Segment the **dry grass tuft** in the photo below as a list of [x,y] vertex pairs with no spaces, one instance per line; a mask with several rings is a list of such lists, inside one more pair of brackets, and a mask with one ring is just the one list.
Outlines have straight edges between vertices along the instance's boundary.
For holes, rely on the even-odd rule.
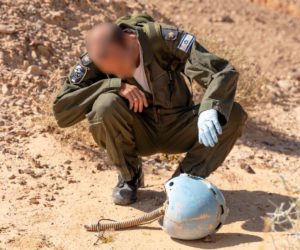
[[[264,231],[270,231],[274,232],[281,231],[286,231],[287,235],[285,244],[284,249],[288,249],[293,250],[299,249],[300,243],[300,187],[290,184],[284,176],[280,175],[281,178],[286,190],[289,195],[296,198],[292,199],[288,204],[282,203],[278,206],[270,201],[275,208],[274,212],[270,214],[268,218],[265,218],[265,226]],[[278,248],[276,241],[273,237],[273,242],[275,249],[282,249],[282,247]]]

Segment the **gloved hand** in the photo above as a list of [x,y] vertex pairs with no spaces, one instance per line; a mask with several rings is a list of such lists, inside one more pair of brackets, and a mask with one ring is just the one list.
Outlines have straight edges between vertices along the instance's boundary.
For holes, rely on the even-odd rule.
[[199,144],[203,143],[207,148],[209,146],[213,147],[218,141],[218,135],[222,134],[222,128],[219,122],[218,117],[218,112],[214,109],[210,109],[200,113],[198,120],[198,134]]

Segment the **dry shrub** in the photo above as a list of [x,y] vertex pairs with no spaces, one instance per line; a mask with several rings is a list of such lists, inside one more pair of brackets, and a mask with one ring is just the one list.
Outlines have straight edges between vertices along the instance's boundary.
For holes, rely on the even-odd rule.
[[300,243],[300,189],[298,186],[291,184],[285,176],[280,175],[285,188],[289,196],[294,197],[288,204],[282,203],[279,206],[270,201],[275,208],[274,212],[270,214],[268,218],[265,218],[264,223],[265,224],[264,231],[268,232],[269,231],[278,232],[283,231],[287,231],[286,237],[286,241],[284,242],[284,246],[276,246],[280,244],[272,237],[275,250],[276,249],[288,249],[293,250],[299,249]]

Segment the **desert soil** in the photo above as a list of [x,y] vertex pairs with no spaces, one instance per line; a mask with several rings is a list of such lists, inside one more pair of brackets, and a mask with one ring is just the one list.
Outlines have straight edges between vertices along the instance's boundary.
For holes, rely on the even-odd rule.
[[[300,13],[300,1],[275,0],[271,1],[224,0],[148,1],[108,1],[6,0],[0,2],[0,105],[0,249],[178,249],[284,249],[292,245],[297,249],[300,244],[300,234],[291,228],[283,230],[277,227],[276,232],[270,231],[270,214],[282,203],[288,204],[298,195],[293,186],[299,186],[300,180],[299,150],[300,146]],[[176,159],[168,160],[159,155],[143,158],[146,186],[139,190],[137,202],[130,206],[115,206],[111,199],[111,192],[117,180],[117,173],[105,153],[96,146],[88,132],[85,122],[68,130],[57,128],[50,109],[55,92],[83,49],[83,36],[94,23],[115,20],[118,16],[146,11],[160,21],[175,24],[197,35],[199,40],[214,39],[221,48],[229,49],[244,54],[246,64],[253,64],[260,68],[255,73],[263,76],[268,80],[260,91],[260,98],[253,96],[253,102],[248,102],[246,108],[249,114],[249,119],[243,134],[226,160],[208,179],[223,190],[230,212],[227,222],[210,240],[184,241],[174,240],[162,231],[157,221],[150,224],[124,231],[106,232],[103,239],[95,245],[97,234],[86,232],[83,225],[97,222],[101,217],[118,220],[130,218],[158,208],[165,200],[163,184],[176,168]]]

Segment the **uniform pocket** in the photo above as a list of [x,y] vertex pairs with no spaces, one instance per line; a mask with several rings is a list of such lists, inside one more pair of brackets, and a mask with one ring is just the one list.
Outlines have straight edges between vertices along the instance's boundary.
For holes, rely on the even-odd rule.
[[149,72],[151,76],[151,81],[153,96],[154,105],[162,106],[162,107],[166,108],[170,108],[171,106],[170,98],[169,85],[168,87],[169,81],[169,75],[167,71],[165,70],[154,60],[151,64],[149,68]]
[[171,106],[170,94],[169,87],[169,76],[167,72],[165,70],[163,74],[162,72],[159,76],[152,80],[153,93],[155,100],[155,104],[163,106],[165,108],[170,108]]

